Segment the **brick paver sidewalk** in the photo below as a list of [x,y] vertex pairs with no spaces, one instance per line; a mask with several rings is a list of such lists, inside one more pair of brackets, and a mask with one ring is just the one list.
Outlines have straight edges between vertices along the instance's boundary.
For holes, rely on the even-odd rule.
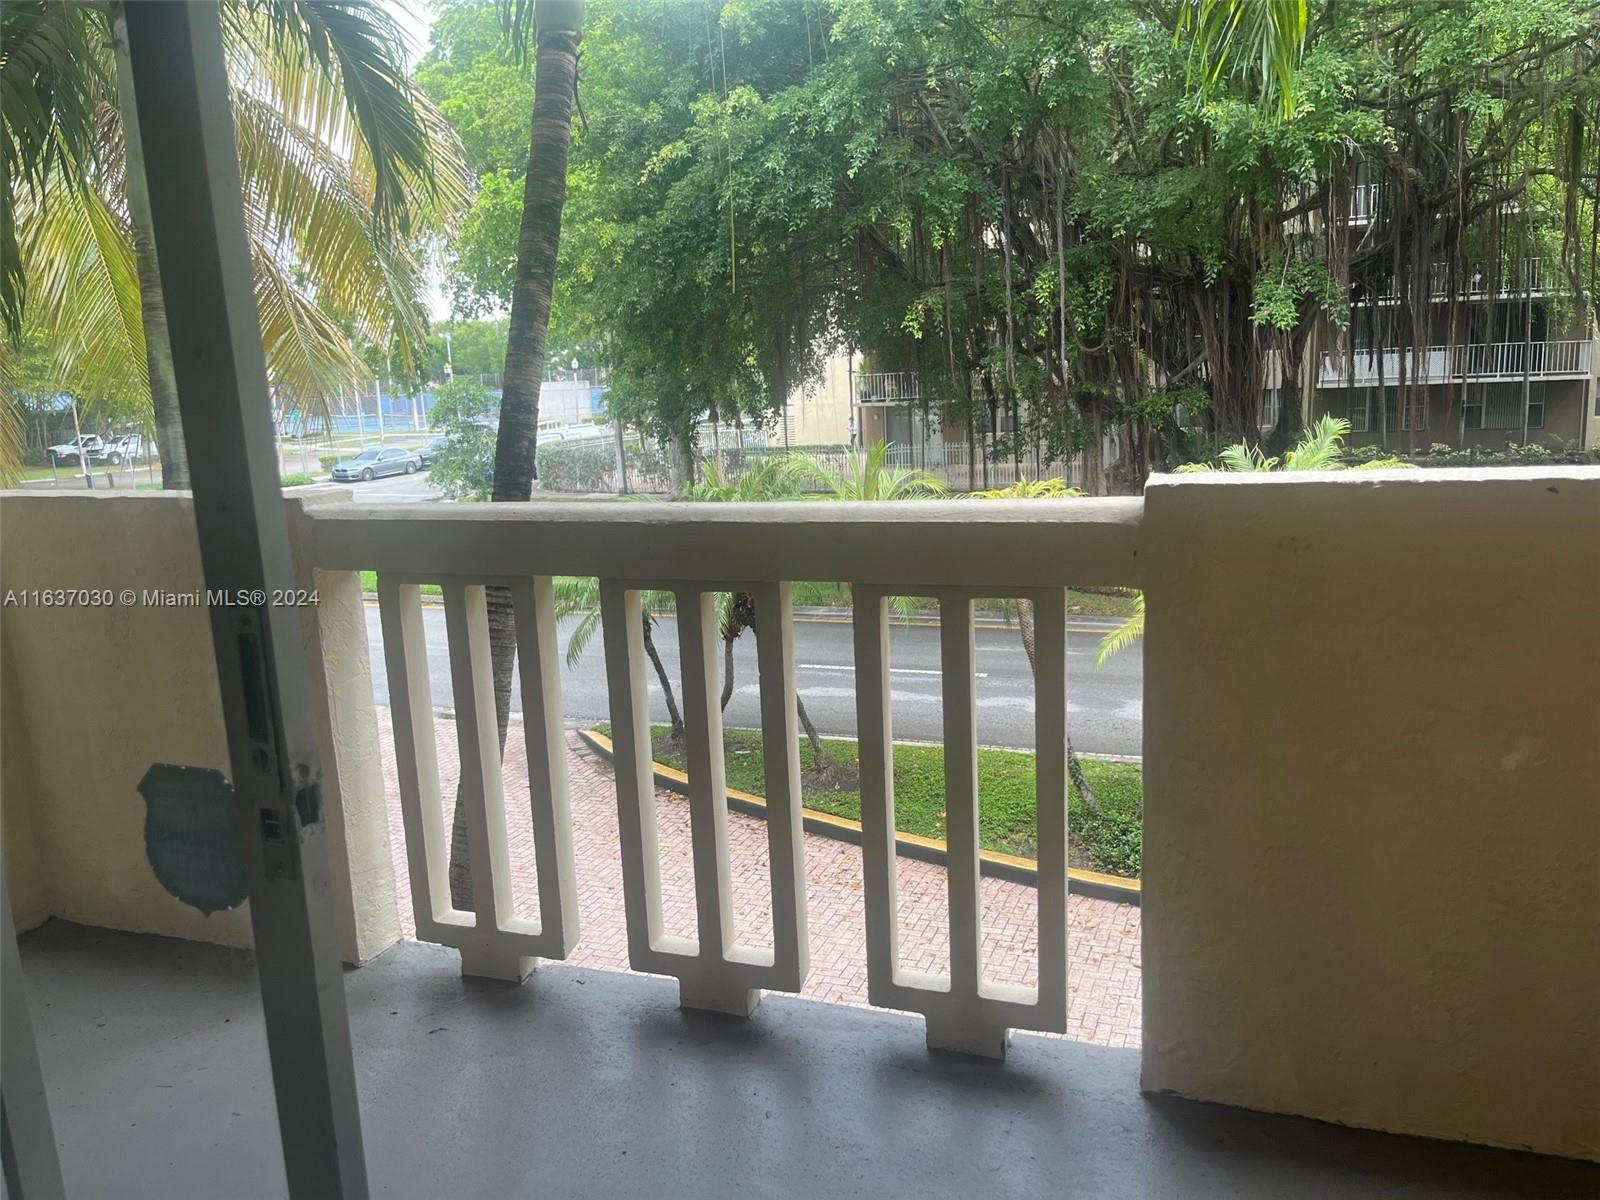
[[[1137,907],[1073,895],[1069,903],[1069,1038],[1115,1046],[1140,1045],[1140,913]],[[568,962],[601,969],[628,970],[616,803],[611,767],[568,733],[569,775],[582,940]],[[807,833],[805,843],[811,971],[801,995],[819,1001],[865,1006],[867,998],[862,867],[859,847]],[[984,974],[993,981],[1032,984],[1036,978],[1037,907],[1033,887],[986,877],[982,881]],[[902,857],[898,859],[902,963],[913,971],[949,971],[945,869]],[[729,843],[737,938],[744,945],[772,946],[765,821],[730,812]],[[694,938],[695,914],[687,800],[664,790],[657,799],[665,932]],[[525,746],[514,723],[504,771],[513,880],[519,915],[537,914],[536,872],[527,794]],[[380,723],[402,928],[409,939],[414,931],[390,725],[384,711]],[[459,768],[453,722],[436,721],[440,776],[448,807]]]

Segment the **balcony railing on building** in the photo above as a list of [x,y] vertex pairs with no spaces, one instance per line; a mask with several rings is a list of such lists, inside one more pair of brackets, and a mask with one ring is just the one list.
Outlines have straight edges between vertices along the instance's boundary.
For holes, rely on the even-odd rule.
[[864,373],[856,375],[856,401],[860,404],[893,404],[920,400],[923,395],[920,373],[908,371],[883,372]]
[[[1468,270],[1452,269],[1450,262],[1436,261],[1430,264],[1427,273],[1427,298],[1431,301],[1443,301],[1455,298],[1474,300],[1493,298],[1538,297],[1545,295],[1547,288],[1556,288],[1560,282],[1545,259],[1527,258],[1503,264],[1498,271],[1483,264],[1475,264]],[[1375,297],[1377,304],[1390,305],[1398,302],[1402,290],[1393,274],[1385,277]]]
[[1456,379],[1583,378],[1591,371],[1592,342],[1585,340],[1523,341],[1452,346],[1439,345],[1416,351],[1395,349],[1378,352],[1367,350],[1324,352],[1319,366],[1320,387],[1398,385],[1403,375],[1407,382],[1441,383]]

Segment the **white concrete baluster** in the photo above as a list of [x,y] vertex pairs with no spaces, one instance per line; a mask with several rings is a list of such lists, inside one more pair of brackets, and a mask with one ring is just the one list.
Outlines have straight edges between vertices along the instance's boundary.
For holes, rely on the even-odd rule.
[[1067,1019],[1068,860],[1067,683],[1067,616],[1063,589],[1046,589],[1031,593],[1035,638],[1035,669],[1037,893],[1039,935],[1037,1007],[1039,1023],[1032,1028],[1064,1033]]
[[453,909],[449,898],[447,845],[444,826],[425,638],[418,584],[388,573],[378,577],[378,592],[413,913],[419,940],[454,946],[460,931],[471,923],[471,915]]
[[808,973],[808,943],[805,877],[803,866],[802,798],[795,682],[795,661],[791,590],[789,583],[754,585],[750,588],[756,602],[754,625],[757,648],[767,812],[775,958],[773,978],[767,985],[775,990],[800,991]]
[[[698,939],[671,937],[662,934],[659,857],[656,843],[654,779],[652,774],[639,582],[602,581],[602,609],[611,707],[630,957],[633,968],[677,977],[682,1006],[747,1016],[759,1001],[759,988],[798,991],[805,974],[805,927],[798,788],[798,751],[794,734],[792,629],[786,586],[719,582],[679,583],[676,591],[683,674],[683,695]],[[721,719],[715,680],[718,631],[712,595],[715,590],[745,590],[757,595],[758,654],[761,664],[765,741],[779,743],[767,753],[770,786],[768,831],[773,895],[775,953],[738,944],[732,918]]]
[[904,982],[898,966],[898,928],[893,806],[892,747],[888,646],[886,631],[887,597],[881,590],[858,584],[853,586],[855,666],[865,908],[869,1001],[881,1007],[903,1007]]
[[1039,853],[1040,985],[1036,988],[987,982],[982,978],[979,832],[973,651],[972,602],[983,592],[962,588],[916,588],[917,594],[932,594],[940,601],[948,845],[948,880],[951,974],[938,977],[898,967],[893,811],[892,736],[889,701],[885,589],[854,585],[856,665],[870,1002],[924,1014],[929,1047],[1003,1059],[1010,1028],[1065,1032],[1066,1023],[1066,936],[1065,593],[1056,589],[1017,591],[1015,597],[1034,601],[1037,667],[1036,719],[1039,754],[1037,781]]
[[454,699],[460,771],[457,802],[465,808],[469,842],[473,904],[476,915],[473,937],[462,939],[462,973],[520,981],[534,968],[531,956],[507,951],[492,935],[513,919],[509,858],[486,607],[486,590],[482,584],[451,579],[442,583]]
[[459,802],[465,808],[472,868],[473,911],[457,910],[451,903],[448,876],[448,841],[435,744],[435,731],[418,578],[385,574],[379,576],[379,594],[413,906],[419,939],[460,949],[464,974],[519,981],[532,971],[536,957],[565,958],[578,937],[570,812],[568,806],[553,605],[548,578],[491,581],[511,588],[516,616],[532,815],[539,879],[540,919],[532,922],[514,915],[499,741],[496,724],[484,581],[438,576],[444,596],[460,764]]
[[517,650],[539,897],[539,934],[549,945],[539,953],[544,957],[564,959],[580,938],[567,769],[567,750],[562,722],[561,673],[552,585],[549,576],[515,581],[511,587],[516,618]]

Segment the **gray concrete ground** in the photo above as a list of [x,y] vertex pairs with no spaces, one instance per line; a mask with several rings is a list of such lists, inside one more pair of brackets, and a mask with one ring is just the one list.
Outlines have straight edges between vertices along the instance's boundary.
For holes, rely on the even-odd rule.
[[[673,981],[545,964],[523,987],[461,979],[454,952],[407,943],[346,977],[372,1195],[420,1200],[525,1197],[874,1198],[1097,1196],[1097,1200],[1557,1198],[1600,1195],[1600,1168],[1580,1163],[1360,1131],[1139,1094],[1138,1052],[1018,1035],[1004,1065],[927,1052],[920,1019],[769,995],[748,1023],[681,1012]],[[252,959],[248,953],[54,922],[20,940],[68,1193],[77,1200],[252,1200],[286,1191]]]
[[[1069,731],[1079,752],[1139,756],[1142,738],[1142,649],[1137,643],[1095,671],[1093,664],[1099,640],[1116,620],[1072,617],[1068,642]],[[980,744],[1030,749],[1034,746],[1034,686],[1016,627],[999,625],[977,628],[976,687]],[[852,626],[840,618],[796,622],[796,689],[823,735],[856,736]],[[897,739],[919,741],[943,741],[938,627],[895,623],[890,634],[893,733]],[[609,719],[602,640],[597,633],[577,665],[563,670],[563,714],[573,722]],[[753,637],[745,636],[735,644],[735,692],[724,717],[727,727],[759,727],[759,693]],[[434,704],[453,707],[443,609],[429,606],[424,612]],[[389,705],[378,609],[370,604],[366,612],[377,702]],[[662,623],[655,640],[675,689],[682,687],[675,623]],[[667,720],[663,694],[653,675],[648,679],[654,720]],[[564,654],[577,618],[562,620],[559,641]],[[513,688],[513,709],[521,708],[518,690]]]

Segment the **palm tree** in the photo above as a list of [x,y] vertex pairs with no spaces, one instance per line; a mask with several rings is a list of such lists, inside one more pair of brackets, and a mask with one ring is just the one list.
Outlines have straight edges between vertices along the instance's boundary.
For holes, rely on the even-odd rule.
[[[1020,478],[1009,487],[968,493],[972,499],[1070,499],[1084,496],[1082,491],[1068,485],[1061,479],[1035,480]],[[1007,602],[1007,612],[1016,616],[1021,641],[1032,672],[1036,674],[1034,613],[1031,601],[1023,598]],[[1098,813],[1099,806],[1069,736],[1066,743],[1069,777],[1087,807]]]
[[[530,33],[535,47],[535,91],[532,109],[530,145],[518,239],[491,494],[491,502],[528,502],[536,469],[538,410],[566,184],[566,172],[577,80],[577,53],[583,21],[583,0],[502,0],[502,14],[519,56],[524,53]],[[516,639],[514,610],[509,588],[489,587],[486,599],[499,744],[503,753],[507,733]],[[452,827],[450,878],[454,903],[466,908],[471,896],[468,838],[464,807],[458,803]]]
[[[1242,442],[1228,446],[1217,455],[1217,462],[1185,464],[1177,468],[1177,473],[1234,472],[1268,472],[1278,470],[1323,471],[1413,468],[1414,464],[1392,457],[1371,460],[1352,466],[1344,460],[1344,439],[1350,432],[1349,422],[1326,414],[1300,441],[1280,458],[1266,455],[1259,447]],[[1143,593],[1137,593],[1133,613],[1118,627],[1103,637],[1098,648],[1095,663],[1097,670],[1111,657],[1141,638],[1145,628],[1145,603]]]
[[[466,197],[466,173],[457,141],[436,109],[405,77],[402,37],[385,9],[369,0],[299,0],[269,5],[252,0],[225,0],[223,14],[246,217],[263,342],[274,393],[287,406],[324,409],[327,395],[366,370],[351,339],[397,345],[405,362],[425,330],[422,237],[448,229]],[[15,191],[5,197],[17,236],[0,239],[0,303],[14,345],[28,325],[49,346],[61,387],[123,411],[153,411],[165,487],[187,486],[187,472],[143,174],[142,140],[126,96],[129,80],[121,5],[8,3],[3,19],[5,155]]]
[[[600,586],[597,577],[558,577],[553,580],[554,615],[558,618],[575,615],[579,618],[572,631],[565,656],[568,667],[577,666],[600,625]],[[659,620],[659,614],[672,612],[676,606],[673,592],[662,590],[645,590],[640,593],[644,646],[662,688],[669,717],[670,736],[676,741],[684,737],[684,723],[676,701],[671,681],[653,639],[653,630]]]

